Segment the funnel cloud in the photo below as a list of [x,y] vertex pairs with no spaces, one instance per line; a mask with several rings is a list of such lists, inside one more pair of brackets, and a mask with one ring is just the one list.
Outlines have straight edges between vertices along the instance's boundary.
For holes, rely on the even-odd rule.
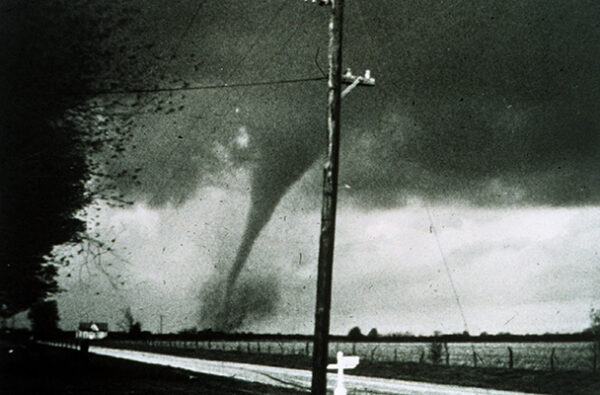
[[[584,0],[576,3],[565,0],[538,1],[436,2],[382,0],[377,2],[355,0],[346,5],[344,65],[356,71],[371,69],[378,85],[369,89],[359,87],[344,99],[340,181],[352,187],[345,192],[352,204],[364,210],[402,206],[411,199],[479,207],[580,206],[600,204],[600,78],[600,2]],[[307,171],[325,150],[325,83],[314,82],[192,92],[171,99],[175,108],[184,103],[186,108],[169,116],[149,115],[139,123],[145,125],[133,139],[132,156],[108,170],[117,173],[126,168],[143,168],[137,184],[120,183],[123,194],[159,206],[185,203],[201,185],[214,184],[229,188],[219,176],[241,168],[250,174],[250,205],[241,241],[226,275],[218,275],[226,303],[217,307],[221,328],[236,328],[253,315],[237,313],[236,298],[258,289],[243,280],[244,269],[253,245],[284,195]],[[188,33],[194,42],[183,42],[171,73],[183,81],[212,82],[246,82],[320,76],[320,65],[325,65],[327,14],[303,2],[286,2],[285,6],[253,1],[208,1]],[[311,204],[320,200],[320,188],[302,190]],[[233,149],[241,127],[245,131],[244,144]],[[160,14],[160,6],[146,12]]]

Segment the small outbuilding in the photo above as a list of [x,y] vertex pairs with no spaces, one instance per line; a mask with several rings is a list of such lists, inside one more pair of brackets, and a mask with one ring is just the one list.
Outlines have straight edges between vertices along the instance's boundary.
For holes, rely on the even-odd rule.
[[76,334],[76,339],[85,339],[90,340],[103,339],[107,337],[108,333],[108,323],[92,322],[80,322]]

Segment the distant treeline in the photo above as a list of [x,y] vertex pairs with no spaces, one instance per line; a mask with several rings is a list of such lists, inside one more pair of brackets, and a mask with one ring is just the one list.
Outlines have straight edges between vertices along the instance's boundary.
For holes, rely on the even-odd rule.
[[[472,336],[466,333],[443,334],[428,336],[421,336],[406,334],[367,336],[369,335],[330,335],[329,339],[333,342],[406,343],[427,343],[436,342],[459,343],[522,342],[577,342],[598,340],[592,332],[574,333],[518,334],[503,333],[495,334],[483,334]],[[225,333],[208,329],[196,331],[183,331],[179,333],[161,334],[155,334],[145,331],[135,334],[124,332],[109,332],[108,339],[119,340],[133,339],[146,340],[174,340],[199,341],[313,341],[313,335],[289,334],[261,334],[244,332],[240,333]],[[54,338],[70,339],[75,337],[75,331],[61,331],[53,334]]]

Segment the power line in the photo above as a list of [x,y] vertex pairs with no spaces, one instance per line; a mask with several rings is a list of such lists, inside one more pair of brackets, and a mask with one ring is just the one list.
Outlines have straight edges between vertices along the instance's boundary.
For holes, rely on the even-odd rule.
[[[286,84],[306,82],[326,80],[326,77],[310,77],[308,78],[304,78],[279,80],[259,82],[243,83],[230,84],[226,83],[214,86],[199,87],[201,89],[221,89],[247,87],[262,86]],[[254,49],[260,40],[260,35],[257,35],[250,44],[245,52],[227,75],[224,80],[231,80],[233,76],[237,73],[240,67],[254,50]],[[274,23],[280,16],[286,5],[286,3],[282,2],[273,15],[269,19],[267,23],[261,26],[266,26],[265,32],[272,27]],[[182,141],[178,141],[168,154],[165,155],[166,160],[170,159],[183,143]],[[215,104],[215,108],[221,107],[224,102],[225,98],[221,97]]]
[[[437,247],[439,252],[449,280],[454,297],[461,315],[465,331],[469,332],[468,326],[464,310],[457,291],[455,284],[439,239],[439,236],[433,222],[433,218],[428,206],[425,205],[431,228],[431,231],[434,235]],[[365,16],[366,14],[360,2],[357,2],[358,11],[359,18],[361,23],[364,27],[364,34],[369,43],[366,49],[371,49],[376,48],[375,41],[372,37],[368,28],[368,24]],[[446,8],[434,15],[434,19],[457,7],[460,2],[456,4]],[[392,79],[392,83],[397,86],[395,82]]]
[[111,90],[92,90],[76,92],[63,91],[47,92],[45,94],[64,94],[72,96],[94,96],[117,95],[152,93],[188,91],[219,89],[227,89],[245,87],[252,87],[273,85],[299,83],[325,80],[327,77],[320,76],[318,77],[306,77],[290,79],[285,79],[261,81],[244,82],[236,83],[226,83],[210,85],[201,85],[197,86],[185,84],[180,87],[149,88],[133,89]]
[[176,43],[172,48],[171,54],[166,63],[166,64],[159,68],[162,70],[157,75],[162,79],[164,79],[167,72],[174,59],[176,59],[177,55],[182,44],[184,40],[188,34],[202,7],[205,3],[203,1],[199,1],[191,17],[179,38]]
[[[257,36],[250,45],[248,49],[244,55],[233,68],[231,72],[226,79],[230,79],[238,70],[241,65],[246,59],[254,49],[260,40],[258,34]],[[272,26],[274,21],[278,18],[281,13],[286,5],[283,1],[281,5],[277,10],[275,14],[269,20],[266,25],[270,27]]]
[[186,37],[190,30],[203,5],[205,4],[204,1],[199,1],[197,6],[192,16],[184,30],[177,43],[173,50],[171,57],[168,62],[166,68],[171,64],[171,62],[176,56],[182,44],[185,37]]
[[469,332],[467,321],[465,316],[463,307],[460,301],[456,287],[454,282],[444,253],[441,245],[437,231],[433,223],[433,219],[430,211],[428,206],[425,205],[426,210],[429,220],[431,227],[431,231],[433,234],[436,241],[437,246],[450,283],[452,291],[459,309],[463,322],[465,331]]
[[[427,204],[425,206],[428,216],[430,224],[431,230],[435,238],[437,246],[441,256],[453,293],[461,315],[466,333],[470,334],[466,318],[463,307],[461,303],[450,271],[447,262],[446,258],[443,252],[437,231],[433,223],[433,218]],[[474,364],[477,365],[477,358],[482,359],[477,354],[474,344],[471,342],[470,346],[472,351]]]

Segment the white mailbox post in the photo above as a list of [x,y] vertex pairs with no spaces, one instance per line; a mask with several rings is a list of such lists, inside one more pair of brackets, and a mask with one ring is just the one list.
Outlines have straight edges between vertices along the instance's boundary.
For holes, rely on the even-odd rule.
[[334,395],[347,395],[347,391],[344,385],[344,369],[350,369],[354,368],[358,365],[359,361],[359,356],[344,356],[340,350],[337,354],[337,364],[328,364],[327,369],[337,370],[337,383],[336,387],[334,391]]

